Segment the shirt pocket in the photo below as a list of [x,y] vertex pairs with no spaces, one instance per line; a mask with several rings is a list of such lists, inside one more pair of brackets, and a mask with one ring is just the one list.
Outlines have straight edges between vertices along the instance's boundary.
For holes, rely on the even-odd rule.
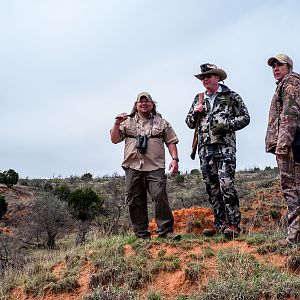
[[125,136],[128,137],[136,137],[137,135],[137,129],[135,128],[126,128],[126,131]]
[[151,137],[161,137],[162,139],[164,132],[162,131],[164,130],[159,127],[153,127],[150,132]]

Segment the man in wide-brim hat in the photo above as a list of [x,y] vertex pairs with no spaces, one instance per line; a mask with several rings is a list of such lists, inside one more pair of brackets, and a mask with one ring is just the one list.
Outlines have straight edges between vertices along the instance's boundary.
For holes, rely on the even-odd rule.
[[[240,96],[225,85],[219,83],[227,78],[226,72],[213,64],[206,63],[200,66],[201,73],[194,76],[201,81],[206,91],[196,95],[186,118],[186,122],[189,128],[195,129],[195,136],[198,137],[198,152],[200,160],[201,169],[206,186],[207,193],[214,212],[214,217],[215,229],[205,228],[202,233],[207,236],[211,236],[217,233],[223,233],[228,238],[232,238],[237,237],[240,231],[240,222],[241,216],[240,212],[238,195],[234,186],[234,182],[236,163],[236,140],[235,131],[242,129],[249,124],[250,118],[247,109]],[[191,156],[193,159],[196,150],[194,146]]]

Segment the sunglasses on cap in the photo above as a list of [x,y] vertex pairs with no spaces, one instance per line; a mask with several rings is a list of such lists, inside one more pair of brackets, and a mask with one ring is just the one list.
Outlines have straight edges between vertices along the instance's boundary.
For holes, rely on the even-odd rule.
[[207,63],[205,64],[200,65],[200,68],[202,73],[205,72],[210,71],[212,69],[216,69],[217,67],[216,65]]

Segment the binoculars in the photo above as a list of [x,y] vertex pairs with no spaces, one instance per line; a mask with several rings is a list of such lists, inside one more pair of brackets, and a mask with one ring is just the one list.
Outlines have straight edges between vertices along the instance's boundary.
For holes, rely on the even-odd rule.
[[144,154],[146,152],[147,148],[147,142],[148,138],[147,135],[138,135],[136,138],[136,147],[139,151],[140,153]]

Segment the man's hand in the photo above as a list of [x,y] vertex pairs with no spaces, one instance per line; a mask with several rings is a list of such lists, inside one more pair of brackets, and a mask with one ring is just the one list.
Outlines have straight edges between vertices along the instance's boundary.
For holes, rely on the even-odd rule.
[[203,105],[202,104],[198,104],[194,106],[194,112],[202,112],[203,110]]
[[199,113],[203,112],[203,105],[204,93],[199,93],[198,95],[199,99],[198,104],[194,106],[194,111],[195,113]]
[[216,124],[212,130],[212,134],[215,135],[225,135],[228,131],[228,126],[223,123],[219,123],[217,124]]
[[124,122],[128,117],[127,113],[120,113],[122,114],[118,114],[115,118],[115,125],[120,125],[120,123]]
[[290,157],[289,156],[288,154],[280,154],[276,153],[276,156],[277,160],[286,160]]
[[178,163],[177,161],[172,159],[171,163],[169,165],[169,172],[170,170],[172,174],[176,174],[177,173],[179,168]]

